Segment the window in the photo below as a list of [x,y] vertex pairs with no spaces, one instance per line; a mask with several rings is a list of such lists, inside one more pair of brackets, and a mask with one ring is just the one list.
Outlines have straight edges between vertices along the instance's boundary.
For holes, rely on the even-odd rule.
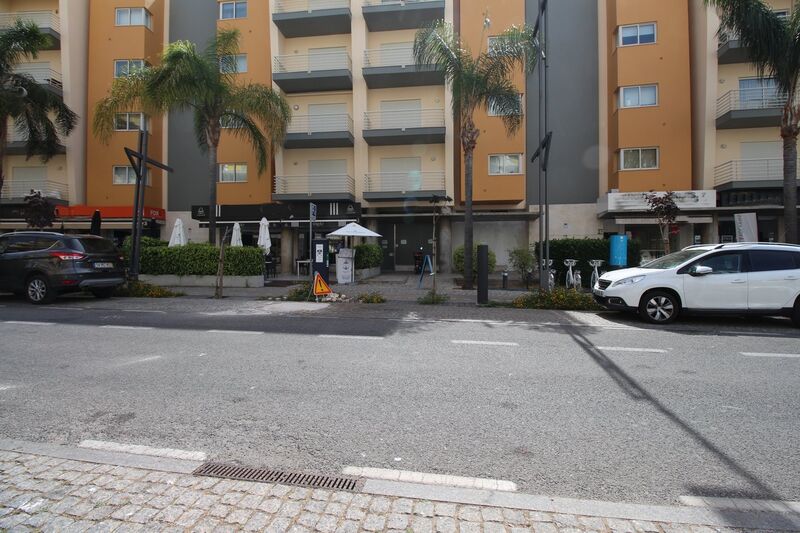
[[224,183],[239,183],[247,181],[247,164],[219,164],[219,182]]
[[113,169],[113,184],[118,185],[130,185],[136,183],[136,176],[133,168],[129,166],[115,166]]
[[115,131],[140,131],[144,128],[147,129],[149,125],[148,124],[147,117],[142,113],[120,113],[115,115]]
[[740,104],[742,109],[762,109],[768,107],[781,107],[782,105],[779,91],[775,78],[744,78],[739,80],[739,94]]
[[152,30],[152,15],[146,8],[116,8],[116,26],[145,26]]
[[799,254],[795,252],[770,250],[750,251],[751,271],[755,272],[791,270],[800,268],[800,261],[798,261]]
[[498,154],[489,156],[489,175],[506,175],[521,174],[521,166],[522,154]]
[[114,77],[116,78],[125,77],[141,69],[145,68],[145,62],[142,60],[136,60],[133,59],[129,60],[114,60]]
[[245,18],[247,17],[247,1],[229,1],[220,3],[220,10],[219,17],[221,20]]
[[490,98],[488,106],[488,116],[501,116],[521,114],[523,112],[522,107],[522,94],[517,94],[517,102],[516,114],[512,109],[506,109],[504,113],[503,111],[497,103],[494,98]]
[[227,73],[242,73],[247,72],[247,54],[238,54],[236,55],[229,55],[220,57],[220,72]]
[[633,149],[622,149],[620,155],[620,170],[630,170],[657,169],[659,165],[659,148],[635,148]]
[[657,106],[658,102],[658,92],[657,85],[644,85],[640,86],[623,87],[620,91],[620,108],[631,108]]
[[789,16],[789,11],[787,10],[773,10],[774,14],[780,19],[785,20],[787,20]]
[[647,44],[651,44],[656,42],[656,23],[647,23],[645,24],[640,24],[621,26],[619,30],[619,46],[629,46]]
[[720,253],[701,260],[694,266],[699,266],[710,267],[712,270],[712,274],[725,274],[738,273],[742,272],[743,256],[741,253]]

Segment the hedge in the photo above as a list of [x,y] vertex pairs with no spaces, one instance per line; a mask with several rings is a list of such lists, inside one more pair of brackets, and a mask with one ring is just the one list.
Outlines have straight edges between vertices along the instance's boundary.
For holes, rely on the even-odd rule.
[[[179,276],[194,275],[217,275],[219,248],[208,244],[191,243],[186,245],[174,247],[159,246],[143,246],[141,252],[141,273],[151,275],[175,275]],[[225,258],[224,274],[230,276],[257,276],[263,274],[264,262],[263,251],[256,247],[226,247]]]
[[[463,276],[464,276],[464,247],[463,245],[456,248],[453,254],[453,263],[455,271]],[[488,253],[489,269],[489,273],[492,273],[496,267],[496,255],[490,248]],[[477,271],[478,267],[477,262],[477,252],[478,246],[476,243],[473,247],[473,252],[472,256],[473,260],[473,278],[477,277]]]
[[591,295],[575,290],[556,287],[550,292],[537,290],[528,294],[519,297],[513,301],[512,306],[519,309],[538,309],[561,310],[583,310],[592,311],[601,309],[596,303]]
[[379,267],[382,265],[383,259],[383,249],[378,244],[363,244],[355,247],[355,269],[363,269]]
[[[579,262],[573,269],[580,269],[584,286],[588,285],[593,270],[587,261],[595,259],[600,259],[606,261],[601,270],[609,270],[608,263],[610,252],[610,241],[605,239],[555,239],[550,241],[550,256],[553,261],[553,267],[558,273],[557,284],[562,284],[564,279],[567,268],[564,264],[564,259],[574,259]],[[629,240],[627,254],[629,267],[638,266],[641,261],[641,251],[640,242],[633,240]],[[539,254],[538,242],[535,246],[537,257]],[[538,271],[538,262],[534,267],[534,271]]]

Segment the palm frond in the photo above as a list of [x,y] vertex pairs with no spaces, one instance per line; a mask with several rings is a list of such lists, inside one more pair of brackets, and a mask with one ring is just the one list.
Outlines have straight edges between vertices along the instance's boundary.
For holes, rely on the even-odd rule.
[[32,22],[25,22],[18,19],[11,27],[0,32],[0,75],[9,74],[15,65],[27,58],[36,59],[39,51],[46,47],[49,41],[49,37],[40,31],[37,25]]
[[264,85],[256,84],[252,84],[242,87],[236,87],[232,92],[228,101],[228,108],[232,113],[255,118],[262,123],[266,131],[266,137],[272,145],[281,143],[285,137],[292,114],[289,104],[281,94]]
[[246,114],[234,112],[229,112],[222,116],[226,124],[231,127],[225,130],[231,133],[234,137],[248,142],[253,147],[257,160],[259,174],[264,173],[267,169],[270,152],[270,142],[253,119]]
[[114,123],[115,117],[118,113],[131,111],[140,109],[151,114],[159,109],[157,105],[151,105],[154,109],[146,109],[144,94],[145,88],[149,81],[152,71],[146,69],[124,77],[115,79],[109,94],[98,101],[94,108],[93,129],[96,136],[103,142],[108,142],[114,131]]
[[62,143],[62,138],[70,134],[77,125],[78,116],[65,105],[62,98],[42,86],[34,80],[24,75],[17,75],[15,79],[15,85],[25,88],[28,96],[18,99],[13,112],[7,115],[14,119],[16,132],[26,141],[26,154],[28,158],[39,154],[45,162],[58,153],[58,149]]
[[495,38],[493,50],[486,53],[496,62],[505,64],[506,68],[510,71],[521,67],[526,74],[532,73],[536,69],[541,52],[539,42],[534,34],[534,29],[526,25],[521,26],[513,26]]
[[413,48],[413,52],[416,63],[421,66],[428,66],[433,65],[443,72],[448,82],[453,82],[461,70],[464,59],[470,56],[468,52],[462,48],[460,41],[451,24],[444,21],[436,21],[430,25],[419,30],[416,34]]
[[519,90],[509,78],[491,78],[485,89],[485,93],[483,94],[482,105],[487,111],[490,109],[503,120],[506,131],[509,136],[516,132],[521,127],[524,116],[524,112],[521,95]]

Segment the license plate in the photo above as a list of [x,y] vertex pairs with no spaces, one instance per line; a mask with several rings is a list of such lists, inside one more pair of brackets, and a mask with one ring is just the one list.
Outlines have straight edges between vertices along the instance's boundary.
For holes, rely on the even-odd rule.
[[601,297],[604,295],[604,291],[600,289],[593,289],[593,294],[594,294]]
[[114,268],[114,264],[110,262],[100,262],[94,264],[95,268],[107,269]]

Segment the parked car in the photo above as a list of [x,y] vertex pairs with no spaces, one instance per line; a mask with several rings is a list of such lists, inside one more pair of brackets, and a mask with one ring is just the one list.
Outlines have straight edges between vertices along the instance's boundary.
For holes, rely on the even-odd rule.
[[0,235],[0,291],[8,291],[27,298],[29,302],[36,304],[50,303],[60,294],[85,290],[100,298],[109,298],[117,287],[125,282],[125,268],[123,258],[112,241],[100,237],[85,235],[67,235],[50,232],[17,232]]
[[636,311],[643,320],[657,324],[671,323],[683,313],[790,316],[796,326],[800,327],[800,246],[783,244],[753,244],[737,243],[731,244],[692,246],[637,267],[608,272],[600,277],[593,289],[595,300],[606,309]]

